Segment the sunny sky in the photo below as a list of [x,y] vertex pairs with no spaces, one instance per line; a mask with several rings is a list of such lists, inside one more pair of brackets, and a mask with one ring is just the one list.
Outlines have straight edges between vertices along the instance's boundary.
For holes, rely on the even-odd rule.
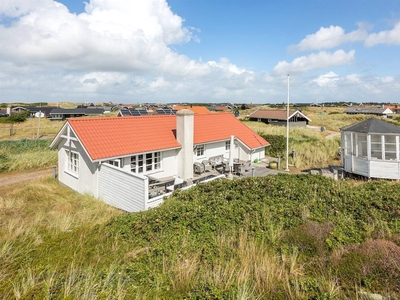
[[178,102],[281,103],[287,101],[287,74],[290,74],[290,102],[297,103],[344,101],[349,102],[383,102],[400,103],[400,0],[125,0],[59,0],[1,0],[0,5],[0,102],[64,102],[163,103]]

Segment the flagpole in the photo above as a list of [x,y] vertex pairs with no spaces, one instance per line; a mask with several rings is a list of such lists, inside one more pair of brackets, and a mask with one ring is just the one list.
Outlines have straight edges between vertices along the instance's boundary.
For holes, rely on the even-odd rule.
[[285,171],[289,172],[290,171],[289,168],[289,103],[290,99],[289,86],[289,82],[290,82],[289,78],[289,74],[288,73],[287,78],[288,91],[287,96],[288,94],[287,103],[287,121],[286,135],[287,139],[286,144],[286,167]]

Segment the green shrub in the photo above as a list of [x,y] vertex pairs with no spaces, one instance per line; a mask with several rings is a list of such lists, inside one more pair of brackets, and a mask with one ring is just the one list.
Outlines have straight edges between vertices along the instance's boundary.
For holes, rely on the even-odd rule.
[[265,154],[270,155],[268,156],[276,157],[280,155],[282,156],[285,154],[286,150],[286,137],[282,135],[273,135],[260,133],[260,135],[270,143],[270,146],[266,147],[265,150]]
[[24,111],[24,112],[13,114],[12,114],[8,117],[4,118],[0,118],[0,122],[3,123],[21,123],[25,121],[29,116],[30,115],[29,111]]

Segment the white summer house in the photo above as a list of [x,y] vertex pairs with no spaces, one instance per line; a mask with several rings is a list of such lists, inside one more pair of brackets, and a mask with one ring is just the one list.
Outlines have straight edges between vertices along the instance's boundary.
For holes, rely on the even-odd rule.
[[172,115],[96,118],[72,118],[67,121],[53,141],[50,147],[58,149],[58,180],[79,193],[87,193],[102,199],[109,204],[129,212],[140,211],[156,206],[163,201],[163,194],[173,186],[181,187],[184,183],[193,182],[195,166],[209,160],[212,163],[225,161],[231,155],[235,159],[248,162],[264,158],[265,148],[269,143],[229,113],[195,114],[186,108]]
[[341,160],[342,166],[346,172],[364,176],[371,178],[400,179],[400,127],[391,124],[375,118],[370,119],[350,125],[341,129]]

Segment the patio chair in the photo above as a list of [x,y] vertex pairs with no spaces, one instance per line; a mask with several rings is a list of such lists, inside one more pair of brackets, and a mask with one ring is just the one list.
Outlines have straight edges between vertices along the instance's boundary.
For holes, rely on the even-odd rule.
[[194,173],[201,174],[205,171],[204,165],[200,163],[196,162],[194,164]]
[[245,173],[245,166],[241,164],[237,164],[239,165],[235,165],[235,169],[234,171],[237,175],[241,176],[243,175],[244,177]]
[[203,160],[202,163],[204,167],[204,171],[212,171],[213,166],[212,165],[208,160]]
[[175,182],[175,179],[171,179],[171,180],[165,182],[165,191],[171,190],[171,186],[172,188]]
[[230,171],[230,169],[229,162],[224,162],[223,164],[222,173],[229,173]]
[[250,171],[251,167],[251,160],[249,160],[245,162],[244,165],[245,167],[245,171]]

